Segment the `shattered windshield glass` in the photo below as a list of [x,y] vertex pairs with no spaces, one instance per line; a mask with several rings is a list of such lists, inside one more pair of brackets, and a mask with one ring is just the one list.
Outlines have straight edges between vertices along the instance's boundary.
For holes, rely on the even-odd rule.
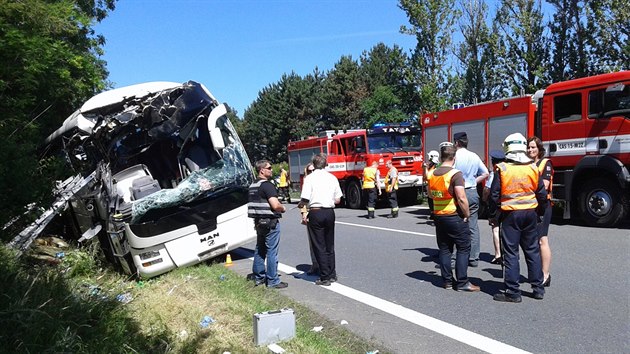
[[244,149],[233,127],[228,119],[224,117],[217,122],[221,125],[221,131],[227,146],[223,150],[222,159],[215,161],[209,166],[200,170],[191,172],[189,176],[174,188],[161,190],[134,202],[132,210],[132,223],[138,222],[147,211],[151,209],[170,207],[179,204],[193,201],[201,197],[211,197],[213,194],[232,187],[248,187],[253,181],[252,169]]

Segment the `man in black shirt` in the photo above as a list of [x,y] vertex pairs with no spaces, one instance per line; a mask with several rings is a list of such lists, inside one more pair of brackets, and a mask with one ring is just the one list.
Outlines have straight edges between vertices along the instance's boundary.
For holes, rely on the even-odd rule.
[[[254,254],[253,270],[252,270],[255,283],[259,285],[266,283],[267,287],[274,288],[286,288],[289,284],[281,282],[277,271],[278,263],[278,249],[280,238],[280,226],[279,219],[286,210],[284,206],[279,202],[276,188],[269,180],[272,176],[272,168],[270,162],[266,160],[261,160],[256,162],[255,166],[258,173],[258,180],[249,187],[248,217],[254,218],[257,237],[257,242]],[[265,258],[266,260],[266,270],[265,267]]]

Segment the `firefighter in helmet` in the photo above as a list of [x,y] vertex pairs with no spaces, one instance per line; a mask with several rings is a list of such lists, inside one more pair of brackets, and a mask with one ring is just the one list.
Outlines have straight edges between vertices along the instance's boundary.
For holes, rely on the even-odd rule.
[[543,182],[539,177],[538,170],[526,153],[527,149],[527,140],[521,133],[515,133],[508,136],[503,143],[505,154],[505,161],[496,165],[494,176],[490,190],[489,211],[491,225],[500,225],[502,232],[501,241],[503,245],[503,256],[505,268],[504,283],[506,291],[495,294],[493,298],[497,301],[518,303],[522,301],[519,285],[520,272],[519,263],[519,246],[522,247],[528,269],[528,279],[532,286],[534,299],[542,300],[544,296],[543,277],[537,227],[538,216],[544,214],[545,203],[547,195]]
[[[435,150],[431,150],[428,154],[427,162],[423,165],[424,169],[424,173],[423,174],[426,185],[428,189],[428,182],[433,172],[439,164],[439,153]],[[427,199],[428,205],[430,212],[429,218],[432,219],[433,217],[433,200],[431,195],[427,192]]]

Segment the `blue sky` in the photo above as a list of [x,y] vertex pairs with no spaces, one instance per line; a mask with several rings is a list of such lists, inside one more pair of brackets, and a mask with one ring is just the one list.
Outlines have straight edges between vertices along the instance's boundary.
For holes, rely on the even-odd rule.
[[400,25],[409,25],[405,12],[398,8],[396,0],[315,0],[308,1],[268,0],[120,0],[111,14],[94,28],[96,32],[105,36],[106,40],[104,59],[110,73],[109,79],[118,87],[149,81],[168,81],[183,82],[191,80],[203,83],[220,102],[226,102],[237,110],[241,118],[246,108],[256,99],[261,89],[280,80],[282,74],[294,72],[302,76],[309,74],[317,67],[322,71],[330,70],[342,55],[350,55],[355,59],[381,41],[390,47],[397,44],[408,52],[415,46],[415,37],[398,33]]

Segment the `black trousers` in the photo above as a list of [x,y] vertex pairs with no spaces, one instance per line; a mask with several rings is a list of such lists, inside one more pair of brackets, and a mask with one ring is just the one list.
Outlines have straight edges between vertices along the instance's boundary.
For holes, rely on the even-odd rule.
[[320,209],[311,209],[309,212],[309,218],[308,227],[312,237],[315,257],[319,266],[321,280],[329,280],[336,277],[335,258],[334,242],[335,216],[334,209],[330,208],[324,208]]
[[378,195],[378,190],[375,186],[374,188],[364,189],[364,191],[367,201],[367,205],[369,211],[371,209],[374,210],[376,203],[376,202]]
[[390,205],[390,206],[392,209],[396,209],[398,208],[397,191],[398,190],[392,189],[392,191],[388,193],[388,197]]

